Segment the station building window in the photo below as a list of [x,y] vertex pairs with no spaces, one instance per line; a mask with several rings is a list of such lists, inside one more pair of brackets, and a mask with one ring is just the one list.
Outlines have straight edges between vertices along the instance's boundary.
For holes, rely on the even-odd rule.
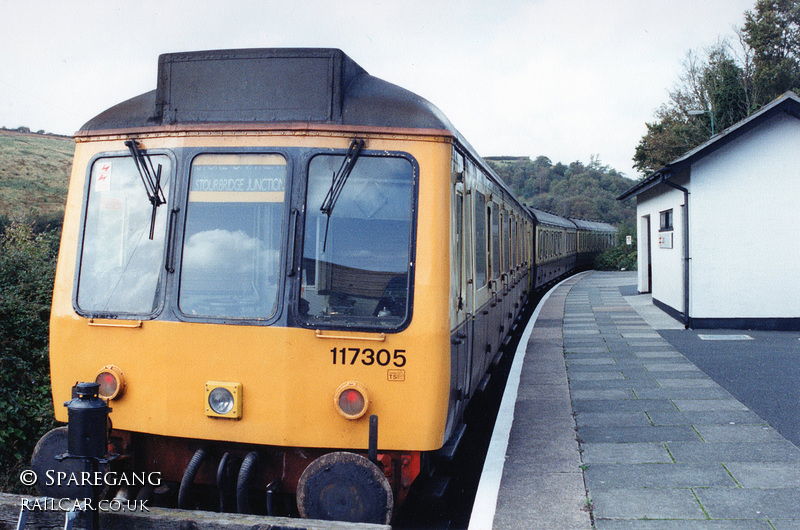
[[673,211],[674,210],[671,209],[660,212],[660,231],[668,231],[673,230]]

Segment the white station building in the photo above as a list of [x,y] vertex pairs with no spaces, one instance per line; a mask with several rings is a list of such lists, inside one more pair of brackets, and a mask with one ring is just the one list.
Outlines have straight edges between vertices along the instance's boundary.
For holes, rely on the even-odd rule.
[[619,200],[637,197],[638,289],[640,293],[651,293],[655,305],[692,328],[800,330],[800,240],[794,232],[800,223],[800,100],[794,92],[788,92],[754,114],[714,136],[708,141],[642,180],[621,196]]

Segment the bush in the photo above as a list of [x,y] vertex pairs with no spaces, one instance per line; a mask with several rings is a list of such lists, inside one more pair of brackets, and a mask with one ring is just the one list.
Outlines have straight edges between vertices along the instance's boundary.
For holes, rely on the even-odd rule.
[[19,472],[27,466],[33,449],[38,439],[54,425],[50,388],[48,346],[49,319],[59,232],[53,230],[36,234],[33,224],[10,222],[0,236],[0,471],[0,490],[6,491],[27,492],[18,481]]
[[633,241],[631,245],[626,245],[626,236],[630,234],[623,229],[618,234],[618,240],[616,246],[605,250],[596,257],[595,264],[595,268],[599,270],[636,270],[638,266],[636,235],[632,237]]

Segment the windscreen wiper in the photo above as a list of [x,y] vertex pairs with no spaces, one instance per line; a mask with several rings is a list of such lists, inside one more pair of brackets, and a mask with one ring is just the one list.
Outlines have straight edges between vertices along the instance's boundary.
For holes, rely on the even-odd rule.
[[151,223],[150,228],[149,239],[153,241],[157,210],[159,206],[167,202],[160,184],[161,178],[162,165],[158,164],[157,168],[154,168],[151,157],[143,153],[139,148],[135,140],[128,140],[124,142],[130,151],[145,188],[148,199],[152,206]]
[[343,188],[361,152],[365,145],[365,141],[361,139],[354,139],[351,143],[347,153],[337,173],[333,175],[331,186],[319,210],[327,216],[323,244],[323,253],[326,248],[328,229],[331,216]]

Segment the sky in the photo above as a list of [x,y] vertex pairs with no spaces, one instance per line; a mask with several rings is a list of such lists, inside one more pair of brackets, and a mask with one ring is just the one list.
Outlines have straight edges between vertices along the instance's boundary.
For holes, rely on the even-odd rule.
[[668,92],[678,81],[687,51],[701,52],[723,37],[736,41],[735,29],[743,25],[745,11],[754,9],[755,0],[128,0],[0,0],[0,125],[70,135],[106,108],[155,88],[158,56],[162,53],[230,48],[311,47],[340,48],[371,74],[415,92],[438,106],[482,156],[547,156],[553,163],[588,162],[593,158],[633,179],[641,175],[631,166],[635,148],[658,107],[668,100]]

